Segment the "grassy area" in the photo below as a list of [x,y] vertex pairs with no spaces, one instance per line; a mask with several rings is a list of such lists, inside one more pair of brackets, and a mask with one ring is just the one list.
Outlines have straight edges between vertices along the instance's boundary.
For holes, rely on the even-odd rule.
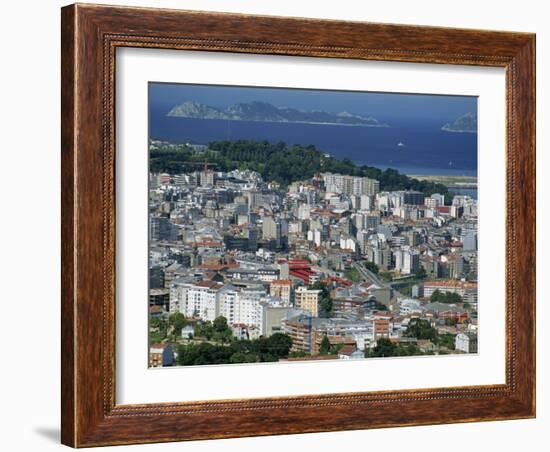
[[409,296],[409,297],[412,296],[412,286],[415,284],[409,283],[405,286],[396,288],[402,295]]
[[461,176],[439,175],[409,175],[409,177],[419,180],[427,181],[440,184],[446,185],[451,185],[464,183],[469,184],[473,184],[477,183],[477,177],[471,176]]
[[358,283],[362,281],[362,278],[360,273],[355,267],[351,267],[344,272],[345,278],[350,280],[355,283]]

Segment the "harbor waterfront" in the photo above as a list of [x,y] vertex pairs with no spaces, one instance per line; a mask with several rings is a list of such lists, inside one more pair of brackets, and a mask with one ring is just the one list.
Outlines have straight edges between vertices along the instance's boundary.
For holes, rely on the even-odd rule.
[[424,180],[442,184],[444,185],[456,195],[466,195],[472,197],[473,199],[477,199],[477,194],[478,184],[477,177],[467,176],[432,175],[424,175],[406,174],[410,177],[420,180]]
[[[317,145],[311,136],[302,136],[299,144],[266,138],[284,127],[308,130],[307,121],[324,121],[309,130],[321,128],[337,130],[336,136],[342,136],[344,130],[368,130],[368,134],[386,134],[396,123],[380,116],[313,109],[271,105],[256,91],[263,102],[231,103],[216,108],[200,102],[172,102],[170,108],[155,107],[161,118],[151,114],[150,123],[177,122],[177,139],[158,138],[158,127],[151,127],[149,143],[149,367],[160,367],[381,358],[477,354],[478,306],[477,268],[478,252],[477,150],[475,132],[453,133],[462,120],[441,119],[435,134],[455,144],[454,153],[469,157],[439,171],[436,164],[448,162],[449,156],[439,156],[433,165],[421,165],[435,154],[416,149],[419,165],[392,167],[389,159],[378,167],[366,153],[362,159]],[[198,136],[189,126],[201,123],[202,132],[216,130],[222,122],[264,131],[263,139],[219,137],[215,132],[201,142],[188,138]],[[411,151],[414,139],[393,139],[397,154]]]

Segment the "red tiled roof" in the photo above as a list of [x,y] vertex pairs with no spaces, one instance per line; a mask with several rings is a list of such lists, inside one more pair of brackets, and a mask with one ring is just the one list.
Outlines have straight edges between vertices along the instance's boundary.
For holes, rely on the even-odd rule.
[[201,269],[215,271],[219,271],[228,268],[228,265],[226,264],[204,264],[199,267]]
[[333,276],[329,276],[322,281],[324,282],[334,282],[348,287],[353,285],[353,282],[343,278]]
[[312,355],[314,356],[306,355],[308,356],[300,357],[290,357],[286,359],[289,361],[307,361],[326,360],[331,360],[338,359],[338,355]]
[[309,261],[305,260],[289,260],[288,262],[290,267],[295,267],[304,266],[311,267],[311,263]]
[[338,352],[339,354],[350,355],[356,350],[356,346],[352,345],[344,345]]
[[220,242],[212,241],[205,241],[203,242],[196,242],[192,245],[195,247],[220,247],[224,245]]
[[292,285],[292,281],[287,279],[282,279],[284,280],[275,280],[271,281],[271,285],[290,286]]
[[158,348],[162,349],[166,348],[169,344],[160,344],[156,343],[158,344],[153,344],[149,347],[152,349],[154,348]]
[[305,282],[308,283],[311,276],[315,275],[315,273],[310,270],[305,270],[299,269],[301,270],[290,270],[289,273],[291,275],[301,279]]

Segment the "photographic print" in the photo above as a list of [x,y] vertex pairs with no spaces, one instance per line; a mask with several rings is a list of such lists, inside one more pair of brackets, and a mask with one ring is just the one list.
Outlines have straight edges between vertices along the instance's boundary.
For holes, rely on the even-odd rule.
[[159,83],[149,82],[149,295],[149,367],[159,367],[343,360],[421,356],[437,359],[440,355],[477,353],[478,305],[477,97],[459,96]]
[[61,51],[61,441],[71,448],[335,431],[531,418],[536,417],[536,321],[535,35],[531,33],[264,16],[77,4],[61,8]]

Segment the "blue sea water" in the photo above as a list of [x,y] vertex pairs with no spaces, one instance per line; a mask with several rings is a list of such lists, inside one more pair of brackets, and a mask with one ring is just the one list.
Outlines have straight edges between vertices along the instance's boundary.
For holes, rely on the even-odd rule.
[[237,121],[191,119],[165,116],[165,112],[157,111],[153,108],[150,115],[149,132],[151,138],[180,143],[189,142],[197,144],[205,144],[212,141],[245,139],[264,140],[274,142],[283,141],[289,144],[315,145],[319,149],[337,158],[347,158],[358,164],[366,164],[384,169],[389,167],[394,168],[405,174],[428,175],[454,175],[477,176],[477,134],[445,132],[441,130],[441,121],[395,120],[385,120],[391,127],[359,127],[355,126]]

